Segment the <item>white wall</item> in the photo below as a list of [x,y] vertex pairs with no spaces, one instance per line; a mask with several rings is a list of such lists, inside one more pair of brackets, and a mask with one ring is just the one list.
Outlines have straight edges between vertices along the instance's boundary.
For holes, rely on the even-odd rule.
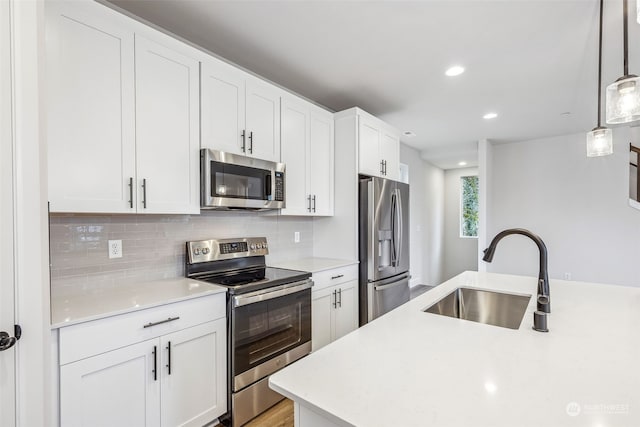
[[440,169],[421,159],[420,152],[401,143],[400,156],[401,163],[407,164],[409,168],[410,200],[410,269],[412,276],[411,285],[423,284],[436,285],[442,282],[443,234],[442,235],[444,212],[444,172]]
[[[640,286],[640,275],[637,268],[640,251],[640,211],[629,207],[628,196],[629,128],[614,128],[614,155],[598,158],[587,158],[585,152],[585,133],[493,146],[490,192],[491,196],[487,209],[488,238],[492,237],[501,230],[514,227],[526,228],[543,237],[549,252],[549,272],[551,278],[564,278],[566,273],[570,273],[572,280]],[[488,271],[536,276],[538,271],[538,255],[535,245],[522,236],[509,236],[502,241],[497,249],[493,263],[488,266]]]
[[461,192],[461,178],[465,176],[474,176],[478,175],[478,168],[447,169],[444,174],[444,181],[445,200],[444,207],[445,211],[444,218],[444,280],[447,280],[466,270],[478,271],[478,238],[460,237]]

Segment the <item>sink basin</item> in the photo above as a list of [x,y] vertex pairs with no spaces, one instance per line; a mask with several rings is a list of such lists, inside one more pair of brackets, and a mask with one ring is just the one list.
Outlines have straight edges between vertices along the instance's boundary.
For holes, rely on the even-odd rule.
[[512,329],[518,329],[530,300],[531,295],[507,293],[462,287],[455,290],[425,310],[425,312],[457,318]]

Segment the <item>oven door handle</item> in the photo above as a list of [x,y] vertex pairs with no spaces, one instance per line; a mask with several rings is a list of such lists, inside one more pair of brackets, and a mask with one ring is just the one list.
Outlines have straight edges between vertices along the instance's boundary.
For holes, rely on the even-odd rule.
[[296,282],[278,287],[253,292],[242,295],[233,296],[233,306],[234,308],[265,301],[299,292],[310,288],[313,286],[313,282],[310,278],[305,280]]

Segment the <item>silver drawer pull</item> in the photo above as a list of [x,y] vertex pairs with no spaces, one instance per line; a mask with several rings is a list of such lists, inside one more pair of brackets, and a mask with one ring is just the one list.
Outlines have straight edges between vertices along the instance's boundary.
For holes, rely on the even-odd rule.
[[169,318],[168,319],[156,322],[152,322],[144,325],[143,328],[146,328],[162,324],[174,321],[180,319],[180,318],[178,315],[177,317]]
[[332,276],[331,279],[332,280],[340,278],[344,276],[343,274],[339,274],[341,275]]

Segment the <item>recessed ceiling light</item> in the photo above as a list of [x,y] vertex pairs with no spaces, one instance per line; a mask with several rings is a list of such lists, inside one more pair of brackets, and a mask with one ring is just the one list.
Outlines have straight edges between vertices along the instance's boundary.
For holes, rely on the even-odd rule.
[[483,119],[493,119],[497,117],[498,115],[497,113],[491,112],[486,114],[483,117]]
[[467,164],[467,162],[463,161],[462,161],[457,164],[460,166],[466,166]]
[[410,137],[414,137],[417,135],[414,132],[410,131],[404,131],[403,134],[405,136]]
[[448,76],[457,76],[461,74],[465,71],[464,67],[460,66],[453,66],[446,70],[445,74]]

